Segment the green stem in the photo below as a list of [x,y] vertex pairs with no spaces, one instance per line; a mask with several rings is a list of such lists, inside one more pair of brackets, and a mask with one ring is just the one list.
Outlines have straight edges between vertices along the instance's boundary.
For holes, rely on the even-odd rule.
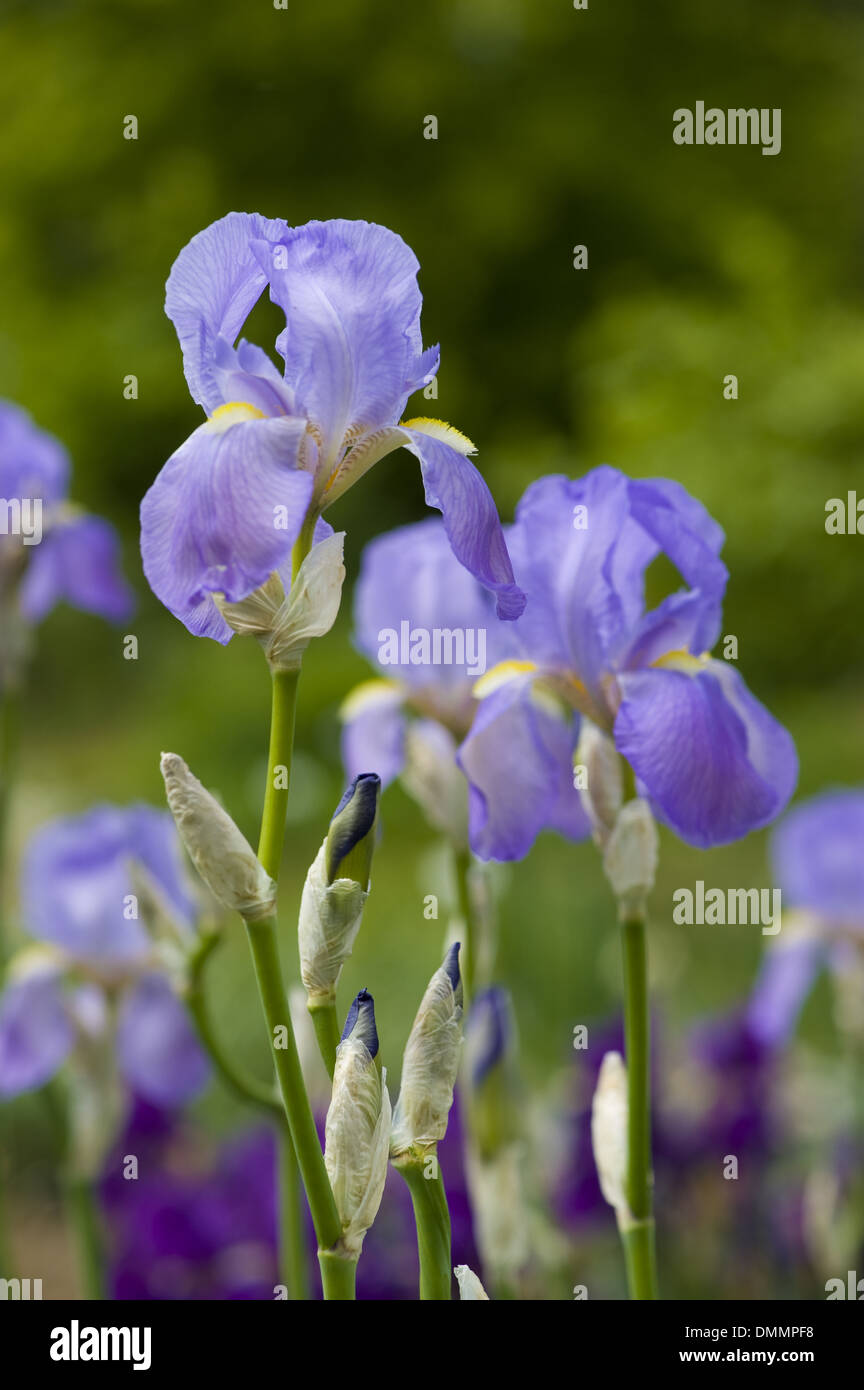
[[658,1298],[654,1244],[654,1225],[652,1205],[652,1185],[650,1102],[650,1017],[648,1001],[645,921],[643,916],[631,916],[622,923],[624,978],[624,1011],[629,1123],[626,1194],[632,1220],[622,1232],[631,1300],[654,1300]]
[[357,1258],[349,1258],[331,1251],[320,1250],[318,1255],[325,1301],[345,1301],[354,1300],[356,1296],[356,1274]]
[[333,1078],[336,1058],[336,1051],[342,1038],[337,1015],[335,997],[329,997],[309,998],[307,1005],[315,1031],[320,1053],[331,1079]]
[[272,681],[272,706],[267,778],[258,853],[258,858],[272,879],[278,880],[283,848],[293,748],[297,691],[299,671],[274,671]]
[[217,1072],[228,1089],[240,1099],[278,1117],[280,1124],[284,1118],[282,1106],[273,1088],[241,1072],[224,1050],[215,1034],[204,987],[205,965],[222,938],[215,932],[203,936],[189,963],[189,978],[186,994],[186,1002],[200,1039]]
[[101,1301],[106,1297],[103,1279],[103,1232],[94,1183],[79,1177],[69,1177],[66,1183],[66,1197],[67,1211],[76,1241],[84,1300]]
[[334,1246],[341,1236],[341,1225],[327,1174],[311,1108],[303,1080],[279,958],[274,917],[246,922],[256,976],[269,1034],[272,1058],[319,1245],[324,1251]]
[[[410,1154],[394,1162],[394,1166],[407,1183],[412,1200],[416,1226],[420,1271],[419,1294],[421,1301],[449,1301],[451,1297],[451,1231],[449,1210],[442,1177],[436,1154]],[[431,1160],[433,1166],[428,1177],[425,1171]]]
[[288,1127],[283,1121],[277,1131],[279,1185],[279,1221],[280,1271],[291,1301],[305,1301],[310,1299],[309,1275],[303,1217],[305,1206],[299,1167]]
[[474,907],[470,879],[472,860],[470,851],[466,849],[457,849],[454,853],[455,873],[459,913],[464,926],[464,939],[460,953],[460,969],[463,985],[464,1009],[466,1017],[473,996],[476,976],[476,952],[478,945]]

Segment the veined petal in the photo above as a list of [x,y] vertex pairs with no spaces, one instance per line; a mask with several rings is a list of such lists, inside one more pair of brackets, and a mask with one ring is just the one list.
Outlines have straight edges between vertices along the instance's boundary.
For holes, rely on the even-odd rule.
[[525,607],[525,595],[514,579],[513,569],[495,504],[485,480],[464,452],[465,437],[447,427],[446,437],[428,431],[428,422],[417,422],[412,427],[402,426],[406,437],[405,445],[420,461],[427,504],[441,510],[450,545],[457,559],[483,586],[495,594],[498,617],[505,620],[518,619]]
[[261,419],[224,415],[198,428],[165,465],[141,504],[141,547],[145,575],[157,596],[195,635],[206,635],[226,644],[232,633],[210,596],[218,591],[230,602],[237,602],[262,585],[287,559],[301,527],[313,488],[312,476],[297,466],[306,423],[295,418]]
[[121,572],[119,539],[112,526],[102,518],[86,515],[53,525],[38,546],[34,547],[20,587],[20,605],[24,616],[33,622],[39,621],[62,599],[75,607],[118,622],[129,616],[134,607],[134,597]]
[[35,971],[9,983],[0,998],[0,1097],[7,1098],[41,1086],[57,1071],[73,1046],[74,1032],[64,1001],[58,972],[53,969]]
[[403,768],[405,755],[405,721],[402,690],[391,682],[374,680],[363,683],[350,693],[339,712],[342,722],[342,759],[349,781],[365,772],[374,772],[380,777],[382,785],[391,783]]
[[658,813],[686,842],[704,848],[733,841],[767,824],[779,814],[793,792],[797,776],[797,757],[791,736],[749,692],[734,668],[720,661],[710,661],[694,676],[668,667],[627,673],[618,677],[622,700],[614,725],[615,746],[629,761]]
[[480,703],[471,729],[456,758],[469,783],[469,836],[472,849],[483,859],[522,859],[542,829],[554,829],[574,840],[589,835],[589,824],[573,782],[572,757],[578,737],[578,720],[534,688],[531,674],[509,681]]
[[299,409],[317,426],[324,439],[327,464],[334,462],[345,441],[397,420],[410,394],[435,374],[438,352],[423,354],[419,323],[422,298],[416,281],[420,263],[398,234],[372,223],[340,220],[312,222],[283,234],[274,247],[272,236],[255,246],[261,271],[271,283],[271,297],[285,312],[287,326],[276,342],[285,363],[285,380],[294,391]]
[[[404,622],[410,630],[472,632],[476,645],[483,633],[485,663],[504,654],[505,640],[513,628],[496,620],[490,595],[458,561],[452,551],[444,525],[438,518],[394,530],[372,540],[364,549],[355,593],[354,634],[356,645],[375,665],[380,663],[384,633],[402,634]],[[382,664],[382,669],[411,685],[459,686],[471,681],[464,664],[437,664],[434,669],[401,661]]]
[[178,1106],[190,1101],[205,1085],[209,1076],[209,1064],[195,1034],[185,1009],[163,976],[152,974],[142,978],[126,996],[120,1010],[117,1033],[118,1059],[125,1078],[135,1091],[157,1105]]
[[191,394],[209,415],[223,400],[213,369],[218,339],[232,346],[251,310],[263,291],[268,278],[252,248],[252,243],[274,242],[288,230],[282,219],[267,220],[259,215],[231,212],[194,236],[174,262],[166,287],[165,311],[175,326],[183,354],[184,370]]

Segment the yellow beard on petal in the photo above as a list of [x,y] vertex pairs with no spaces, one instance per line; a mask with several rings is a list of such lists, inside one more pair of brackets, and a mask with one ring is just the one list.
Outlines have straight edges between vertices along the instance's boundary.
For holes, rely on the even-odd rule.
[[671,651],[656,659],[651,665],[656,668],[668,668],[680,671],[689,675],[696,675],[706,666],[710,659],[710,654],[706,652],[699,656],[694,655],[685,649]]
[[242,402],[232,402],[222,405],[215,410],[206,423],[205,427],[215,433],[221,433],[236,424],[243,423],[256,419],[262,419],[267,418],[261,410],[251,404]]

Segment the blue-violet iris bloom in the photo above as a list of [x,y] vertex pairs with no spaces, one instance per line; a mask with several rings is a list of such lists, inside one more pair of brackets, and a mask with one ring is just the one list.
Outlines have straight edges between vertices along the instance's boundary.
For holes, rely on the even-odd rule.
[[[285,565],[306,518],[326,509],[375,463],[402,445],[419,458],[428,504],[441,510],[452,549],[461,563],[495,594],[501,618],[516,618],[523,608],[491,493],[467,455],[474,451],[469,439],[439,420],[400,420],[409,396],[432,380],[438,368],[438,348],[422,349],[417,259],[400,237],[384,227],[360,221],[332,220],[291,228],[283,220],[233,212],[196,235],[175,261],[167,283],[166,310],[178,333],[189,391],[209,417],[167,462],[141,504],[142,554],[146,578],[161,601],[194,633],[227,642],[232,633],[213,601],[214,594],[231,603],[245,598]],[[237,337],[266,286],[287,321],[275,344],[285,366],[281,373],[263,350]]]
[[[178,935],[179,948],[193,937],[196,909],[185,880],[179,842],[170,814],[141,805],[123,809],[101,805],[82,815],[51,822],[35,834],[26,851],[22,874],[22,911],[30,933],[48,949],[29,948],[10,966],[10,979],[0,999],[0,1096],[11,1096],[43,1085],[61,1066],[81,1038],[104,1034],[105,1046],[115,1043],[120,1071],[131,1089],[157,1104],[176,1105],[187,1101],[206,1083],[209,1066],[169,978],[170,961],[156,947],[137,908],[141,882]],[[116,1020],[112,1023],[107,999],[117,1002]]]
[[[117,622],[128,616],[133,606],[132,594],[119,569],[119,544],[115,531],[106,520],[83,512],[68,500],[70,462],[67,452],[56,438],[37,427],[25,410],[10,402],[0,400],[0,498],[7,512],[0,540],[0,599],[4,604],[13,598],[18,611],[27,625],[41,621],[61,599],[78,608]],[[17,535],[10,520],[14,523],[20,518]]]
[[[513,646],[510,660],[482,677],[476,692],[483,696],[459,760],[471,786],[470,817],[472,847],[481,858],[522,858],[542,828],[566,829],[565,778],[570,780],[580,718],[588,718],[608,734],[634,770],[640,794],[649,799],[656,815],[693,846],[707,847],[731,841],[773,820],[787,803],[797,778],[797,758],[791,737],[749,691],[733,666],[709,655],[720,634],[722,601],[728,575],[719,555],[724,537],[721,528],[681,485],[664,479],[633,480],[605,465],[575,481],[558,475],[538,480],[524,494],[507,537],[517,576],[529,599],[523,617],[506,630]],[[686,585],[646,612],[644,583],[647,566],[662,553],[676,566]],[[536,710],[551,702],[567,712],[557,741],[551,746],[538,733]]]

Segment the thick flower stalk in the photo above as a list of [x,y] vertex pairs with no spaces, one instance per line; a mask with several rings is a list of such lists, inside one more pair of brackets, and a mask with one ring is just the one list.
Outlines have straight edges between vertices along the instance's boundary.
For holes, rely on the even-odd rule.
[[336,991],[344,963],[351,954],[369,891],[372,856],[375,842],[380,779],[375,773],[358,775],[347,789],[331,821],[330,828],[307,875],[301,900],[298,931],[301,976],[323,1059],[332,1077],[340,1038],[336,1017]]
[[341,1225],[339,1241],[320,1255],[323,1269],[343,1297],[353,1297],[355,1271],[365,1235],[378,1211],[386,1179],[391,1113],[385,1073],[377,1066],[378,1041],[372,996],[362,989],[351,1006],[336,1056],[331,1102],[327,1114],[325,1132],[325,1161]]
[[411,1194],[417,1228],[420,1269],[420,1300],[449,1300],[451,1285],[451,1239],[449,1211],[436,1149],[446,1130],[459,1063],[462,1035],[462,986],[459,968],[459,943],[455,943],[430,981],[417,1014],[404,1052],[401,1084],[390,1140],[390,1160],[406,1181]]

